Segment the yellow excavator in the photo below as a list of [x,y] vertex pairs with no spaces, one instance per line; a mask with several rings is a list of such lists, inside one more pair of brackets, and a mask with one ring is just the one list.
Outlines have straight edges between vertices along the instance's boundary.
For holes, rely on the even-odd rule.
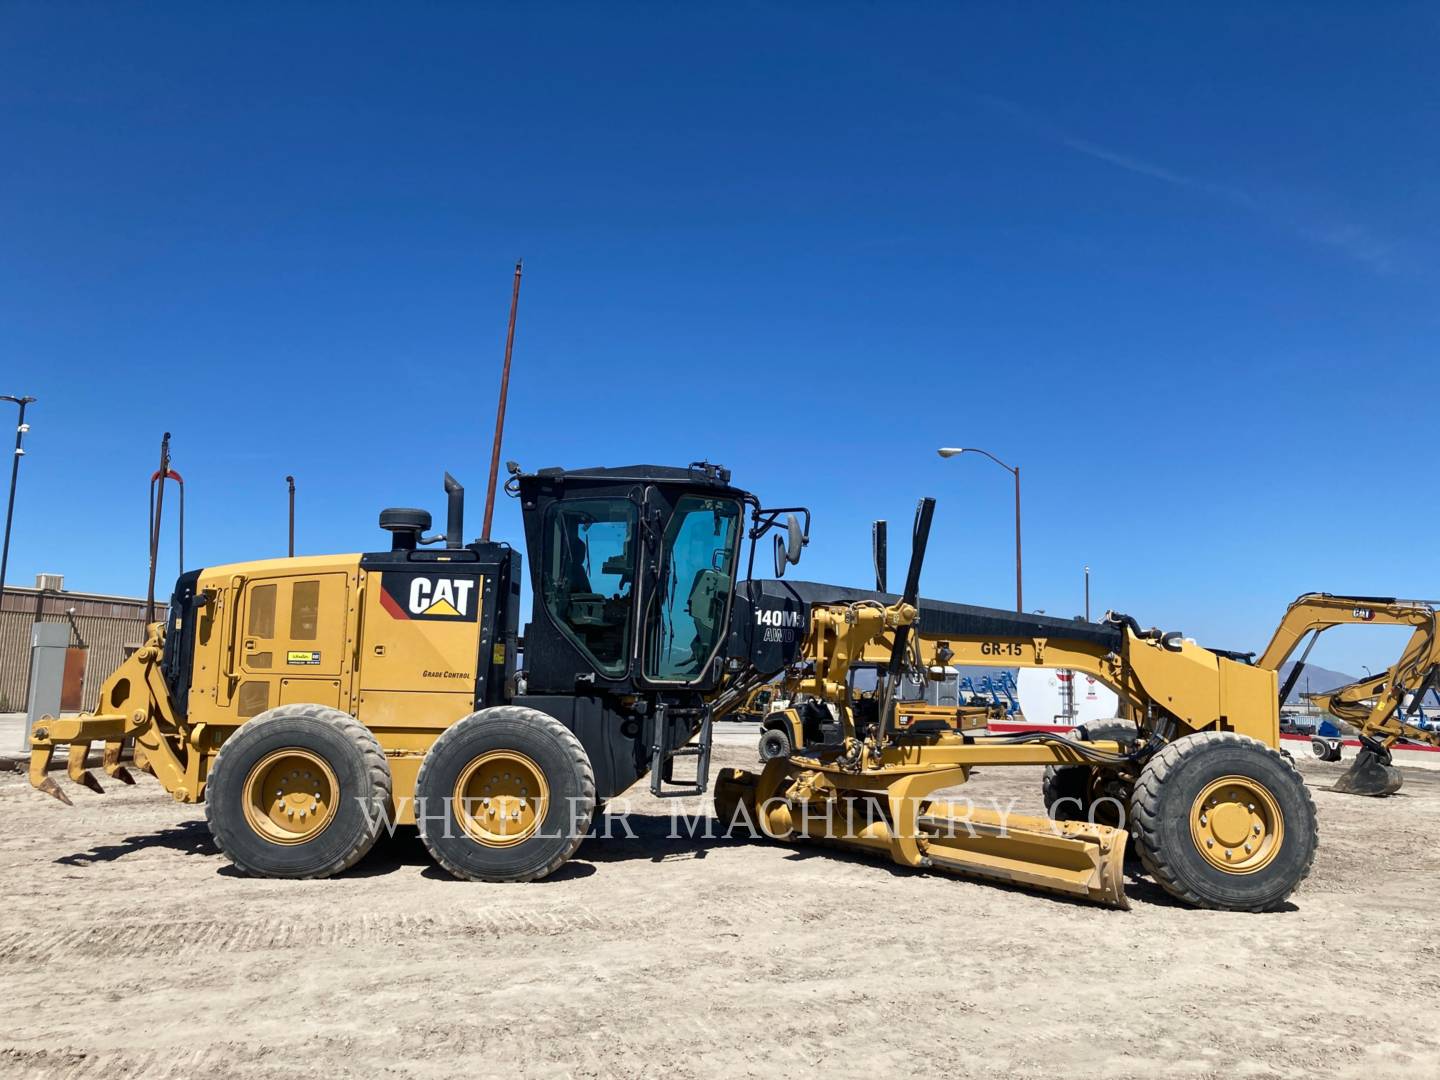
[[1440,745],[1440,733],[1406,722],[1440,678],[1440,638],[1435,607],[1427,602],[1393,598],[1306,593],[1291,603],[1264,651],[1253,661],[1257,667],[1277,672],[1304,640],[1308,642],[1279,691],[1279,704],[1283,706],[1302,675],[1310,653],[1322,632],[1341,625],[1406,626],[1413,628],[1399,659],[1382,673],[1312,696],[1313,703],[1358,730],[1362,748],[1349,769],[1336,781],[1335,791],[1371,796],[1385,796],[1400,790],[1404,777],[1393,764],[1392,748],[1403,739],[1434,746]]
[[[389,551],[253,561],[188,571],[177,580],[166,619],[102,685],[96,711],[79,717],[43,718],[32,729],[31,783],[64,799],[48,768],[58,746],[67,745],[70,779],[99,790],[84,762],[91,741],[103,741],[105,772],[124,782],[123,745],[178,802],[203,804],[217,847],[244,874],[277,878],[327,878],[357,863],[387,826],[413,823],[435,861],[457,877],[492,882],[544,878],[570,858],[589,831],[596,806],[647,776],[655,796],[706,794],[714,720],[781,675],[840,714],[837,737],[767,763],[759,774],[725,769],[712,792],[718,815],[784,840],[813,839],[887,857],[903,866],[967,874],[1126,908],[1123,861],[1130,837],[1148,874],[1183,904],[1243,912],[1281,906],[1310,871],[1318,840],[1314,803],[1293,764],[1280,753],[1276,675],[1119,615],[1095,624],[919,598],[919,581],[935,502],[921,500],[902,594],[785,580],[809,538],[808,510],[766,508],[717,465],[699,464],[513,472],[505,490],[520,500],[534,601],[520,656],[520,551],[494,540],[463,541],[463,488],[447,476],[447,527],[433,536],[427,511],[400,507],[380,512]],[[1087,673],[1118,691],[1124,715],[1104,733],[981,735],[952,723],[909,722],[897,703],[903,678],[953,664],[1056,667]],[[955,796],[975,768],[1050,766],[1046,787],[1071,812],[1029,817]],[[866,661],[883,664],[881,683],[866,702],[853,699],[850,668]],[[754,577],[757,542],[775,538],[775,579]],[[689,758],[694,773],[677,777],[676,762]]]

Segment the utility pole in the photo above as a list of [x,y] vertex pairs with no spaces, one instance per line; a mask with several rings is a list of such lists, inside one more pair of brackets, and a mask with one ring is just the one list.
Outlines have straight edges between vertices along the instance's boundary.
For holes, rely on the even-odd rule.
[[489,471],[488,484],[481,539],[487,542],[490,538],[506,409],[519,295],[523,264],[523,260],[517,260],[514,276],[512,296],[497,411],[496,424]]
[[3,548],[0,548],[0,597],[2,597],[8,568],[8,553],[20,460],[25,452],[22,445],[24,436],[29,429],[25,416],[27,406],[37,400],[34,396],[0,395],[0,399],[14,403],[18,406],[18,414],[15,443],[4,533]]
[[288,556],[293,558],[295,554],[295,479],[293,475],[286,475],[286,480],[288,487],[289,515],[288,540]]

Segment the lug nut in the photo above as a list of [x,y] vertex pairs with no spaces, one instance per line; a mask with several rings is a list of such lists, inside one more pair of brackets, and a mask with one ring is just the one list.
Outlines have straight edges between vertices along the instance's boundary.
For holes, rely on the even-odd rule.
[[1207,824],[1207,815],[1202,814],[1200,818],[1200,823],[1203,827]]
[[1256,835],[1259,835],[1261,832],[1261,827],[1258,823],[1253,826],[1253,830]]
[[1251,852],[1251,846],[1248,842],[1244,846],[1244,850],[1247,854]]

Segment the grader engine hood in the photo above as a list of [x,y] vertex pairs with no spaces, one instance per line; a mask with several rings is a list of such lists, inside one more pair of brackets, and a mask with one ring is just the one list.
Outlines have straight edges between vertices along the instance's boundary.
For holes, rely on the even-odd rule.
[[[733,611],[727,653],[733,659],[748,660],[759,674],[769,678],[804,658],[803,645],[813,605],[876,602],[886,605],[898,603],[900,596],[881,592],[805,581],[765,580],[740,583]],[[1061,639],[1088,642],[1119,652],[1124,634],[1120,627],[922,598],[919,602],[918,631],[927,638]]]

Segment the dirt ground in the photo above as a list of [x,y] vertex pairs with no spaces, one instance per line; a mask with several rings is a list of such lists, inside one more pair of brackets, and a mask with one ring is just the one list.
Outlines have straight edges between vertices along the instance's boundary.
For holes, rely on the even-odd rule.
[[[742,839],[671,837],[670,804],[632,796],[634,839],[587,839],[573,862],[546,882],[505,886],[456,882],[432,866],[413,831],[400,831],[343,878],[318,882],[253,881],[234,874],[209,840],[200,809],[172,804],[150,777],[102,796],[75,789],[73,810],[31,791],[20,775],[0,774],[0,1016],[0,1075],[54,1077],[715,1077],[1087,1077],[1375,1077],[1440,1075],[1440,1040],[1432,1009],[1440,988],[1435,917],[1440,772],[1409,769],[1403,793],[1379,802],[1326,791],[1339,767],[1301,759],[1320,812],[1322,843],[1314,871],[1289,910],[1264,916],[1190,911],[1176,906],[1131,868],[1131,912],[1112,911],[815,849]],[[1038,813],[1038,769],[989,770],[972,781],[971,797],[1023,798]],[[716,764],[749,765],[754,751],[726,745]]]

